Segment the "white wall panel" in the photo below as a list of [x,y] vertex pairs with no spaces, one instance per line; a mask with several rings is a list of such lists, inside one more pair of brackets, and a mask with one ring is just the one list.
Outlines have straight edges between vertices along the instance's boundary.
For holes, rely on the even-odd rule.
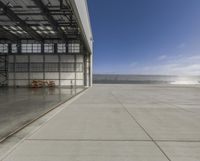
[[16,79],[28,79],[28,73],[16,73]]
[[46,81],[48,79],[59,79],[59,73],[45,73],[45,77]]
[[84,59],[83,55],[77,55],[77,62],[83,63],[83,57]]
[[11,56],[10,54],[9,59],[9,63],[13,63],[14,61],[14,56]]
[[76,73],[76,79],[84,79],[84,77],[83,73]]
[[34,55],[30,56],[30,61],[33,62],[37,62],[35,63],[39,62],[37,63],[42,62],[43,62],[43,56],[41,55]]
[[14,79],[14,73],[9,73],[8,76],[9,79]]
[[26,80],[16,80],[16,86],[29,86],[29,82]]
[[45,57],[45,61],[48,62],[58,62],[58,56],[54,55],[46,55]]
[[[68,80],[61,80],[61,86],[71,86],[71,82],[73,86],[74,84],[75,86],[75,81],[73,80],[74,81]],[[77,86],[84,86],[84,84],[83,80],[77,80],[76,83]]]
[[28,56],[24,55],[17,55],[16,58],[16,62],[28,62]]
[[75,74],[73,73],[61,73],[61,79],[75,79]]
[[61,62],[74,62],[74,56],[72,55],[62,55],[61,58]]
[[83,86],[84,85],[84,81],[82,80],[77,80],[76,83],[77,86]]
[[68,80],[61,80],[61,86],[71,86],[71,83],[74,84],[74,81]]
[[35,80],[39,79],[43,79],[43,73],[30,73],[30,79],[37,79]]
[[9,80],[8,82],[8,86],[14,86],[14,80]]

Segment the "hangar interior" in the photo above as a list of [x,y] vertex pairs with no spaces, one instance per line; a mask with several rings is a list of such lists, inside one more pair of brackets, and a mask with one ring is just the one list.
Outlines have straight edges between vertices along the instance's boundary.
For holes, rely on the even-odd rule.
[[[30,86],[33,80],[51,80],[55,82],[56,86],[90,86],[92,82],[91,77],[92,73],[91,69],[92,59],[91,61],[92,53],[92,49],[91,45],[93,36],[87,35],[87,30],[92,30],[84,26],[83,20],[81,16],[89,16],[87,15],[80,15],[77,0],[0,0],[0,86],[25,87]],[[85,3],[85,7],[87,2],[84,0],[80,3]],[[89,17],[87,17],[87,22],[89,22]]]

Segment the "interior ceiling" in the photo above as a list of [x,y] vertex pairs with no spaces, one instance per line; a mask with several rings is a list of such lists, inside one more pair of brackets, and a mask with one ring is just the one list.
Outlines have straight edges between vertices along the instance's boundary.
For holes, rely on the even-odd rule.
[[74,38],[74,39],[78,38],[80,34],[80,30],[77,24],[76,19],[70,6],[67,0],[0,0],[0,38],[11,38],[15,37],[20,39],[29,38],[37,39],[39,40],[53,38],[57,38],[66,40],[69,38]]

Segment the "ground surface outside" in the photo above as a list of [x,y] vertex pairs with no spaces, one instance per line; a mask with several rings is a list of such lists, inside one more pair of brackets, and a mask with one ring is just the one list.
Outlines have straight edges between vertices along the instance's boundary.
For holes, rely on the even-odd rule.
[[58,104],[62,102],[67,100],[78,92],[79,92],[84,89],[82,88],[75,89],[63,88],[29,88],[0,88],[0,140],[7,136],[14,131],[19,128],[45,113],[53,108]]
[[147,85],[94,85],[94,87],[89,89],[86,93],[65,108],[41,127],[9,153],[3,160],[4,161],[57,161],[148,161],[200,161],[200,88],[189,86],[169,86]]

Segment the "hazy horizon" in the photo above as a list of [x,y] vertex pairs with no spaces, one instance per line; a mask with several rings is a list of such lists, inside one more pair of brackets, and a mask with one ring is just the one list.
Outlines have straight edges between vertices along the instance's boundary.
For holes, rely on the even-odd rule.
[[143,84],[184,84],[188,85],[191,84],[195,85],[196,84],[200,84],[200,76],[191,76],[165,75],[142,75],[118,74],[93,74],[93,79],[94,83],[125,83],[138,84],[136,83]]
[[128,74],[114,73],[93,73],[93,75],[121,75],[130,76],[128,75],[133,76],[167,76],[182,77],[200,77],[200,73],[199,75],[174,75],[160,74]]

